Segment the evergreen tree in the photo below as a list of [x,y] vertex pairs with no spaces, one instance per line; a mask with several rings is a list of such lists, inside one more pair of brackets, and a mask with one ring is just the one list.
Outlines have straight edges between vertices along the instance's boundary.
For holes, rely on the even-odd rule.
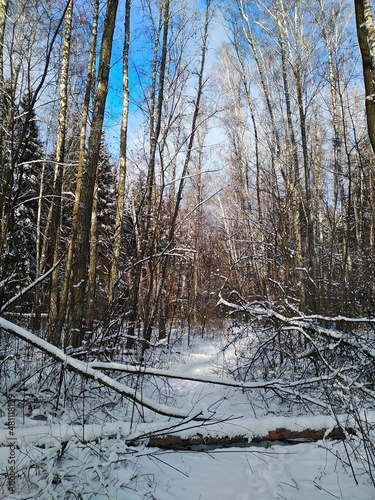
[[91,222],[90,249],[90,257],[88,279],[87,310],[86,319],[86,330],[92,332],[95,320],[103,320],[107,310],[108,294],[110,274],[111,258],[113,242],[113,230],[116,212],[116,185],[114,167],[109,154],[104,135],[102,135],[98,163]]
[[100,150],[100,154],[98,168],[98,174],[97,207],[98,229],[98,278],[101,283],[107,283],[110,266],[110,259],[113,240],[113,232],[116,209],[116,183],[115,168],[109,152],[108,147],[103,136]]
[[36,222],[40,181],[42,164],[43,150],[36,121],[35,111],[29,107],[33,96],[29,93],[24,95],[19,105],[11,97],[11,93],[7,92],[7,128],[3,137],[11,138],[1,144],[2,169],[1,176],[2,194],[3,242],[0,260],[1,277],[7,284],[2,290],[3,300],[34,280],[36,275]]

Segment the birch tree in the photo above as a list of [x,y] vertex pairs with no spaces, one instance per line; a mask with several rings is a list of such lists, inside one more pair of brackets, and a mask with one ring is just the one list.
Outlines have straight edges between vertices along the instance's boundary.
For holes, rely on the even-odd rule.
[[126,158],[127,154],[128,119],[129,109],[129,58],[130,36],[130,28],[131,0],[126,0],[125,9],[125,17],[123,55],[123,101],[120,136],[120,155],[118,179],[116,214],[113,256],[111,268],[108,303],[111,304],[116,295],[117,285],[117,281],[119,277],[119,266],[122,249],[122,231],[124,214],[127,162]]
[[[205,80],[204,76],[207,50],[208,50],[208,33],[211,17],[211,0],[206,0],[205,17],[202,40],[201,55],[198,76],[198,81],[193,114],[190,132],[188,140],[187,149],[183,165],[181,176],[176,195],[175,205],[173,211],[171,221],[169,225],[167,250],[173,248],[176,232],[176,226],[181,204],[185,183],[185,178],[187,174],[193,151],[197,129],[199,125],[199,121],[201,110],[201,104]],[[145,327],[145,331],[144,339],[150,340],[151,329],[156,317],[160,303],[161,295],[165,282],[168,263],[168,255],[166,252],[163,262],[161,272],[161,276],[159,281],[155,299],[153,303],[151,313]]]
[[[68,88],[70,49],[73,13],[73,0],[70,0],[66,13],[64,38],[63,45],[61,62],[58,122],[55,157],[56,163],[55,170],[53,191],[54,201],[51,205],[51,212],[50,216],[51,220],[52,240],[52,250],[53,256],[52,265],[54,265],[60,260],[60,248],[62,201],[62,191],[64,171],[66,131],[67,127]],[[59,270],[57,267],[52,274],[50,287],[49,326],[49,341],[57,345],[60,343],[59,332],[55,332],[55,327],[58,319],[59,289]]]
[[6,19],[7,15],[8,5],[9,1],[7,0],[1,0],[0,5],[0,80],[1,84],[3,84],[4,78],[4,39]]
[[[68,5],[64,3],[62,11],[57,18],[48,10],[43,8],[34,18],[35,10],[39,7],[32,3],[28,5],[29,10],[25,10],[25,6],[22,2],[3,5],[9,9],[1,11],[6,15],[6,23],[2,25],[3,33],[2,53],[7,55],[2,59],[5,82],[1,82],[1,100],[7,109],[6,115],[2,114],[2,132],[0,177],[1,175],[0,202],[1,223],[0,228],[0,253],[6,272],[11,272],[11,267],[6,262],[11,254],[13,228],[14,216],[22,189],[25,170],[24,159],[30,145],[28,138],[30,127],[35,125],[35,111],[38,100],[46,88],[47,76],[53,80],[54,75],[53,58],[56,53],[56,42],[58,38]],[[38,19],[38,29],[47,36],[41,48],[34,20]],[[27,100],[27,107],[21,112],[23,97]]]
[[82,106],[82,114],[79,138],[78,161],[75,190],[75,198],[73,206],[72,223],[70,239],[66,260],[63,282],[60,297],[59,317],[55,327],[56,331],[56,337],[61,338],[62,331],[66,318],[68,304],[72,265],[77,234],[77,224],[78,212],[84,167],[86,143],[91,98],[95,79],[95,62],[98,31],[99,5],[99,0],[95,0],[93,7],[93,18],[91,32],[91,39],[88,63],[87,68],[87,78]]

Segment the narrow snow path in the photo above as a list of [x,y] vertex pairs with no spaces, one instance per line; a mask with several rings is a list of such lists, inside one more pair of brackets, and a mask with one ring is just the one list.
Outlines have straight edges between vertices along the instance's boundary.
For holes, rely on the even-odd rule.
[[[349,468],[344,468],[338,457],[346,458],[343,442],[302,443],[289,446],[274,443],[268,447],[252,446],[245,448],[218,448],[208,451],[172,451],[154,450],[155,454],[140,458],[138,464],[143,475],[154,478],[153,496],[158,500],[329,500],[335,499],[348,500],[374,500],[375,496],[372,486],[368,484],[366,476],[357,476],[358,486]],[[237,425],[240,430],[252,426],[252,432],[262,432],[262,428],[285,425],[292,428],[296,425],[294,417],[279,417],[271,416],[263,418],[257,429],[253,411],[246,396],[242,391],[188,381],[170,380],[172,387],[185,400],[183,404],[215,408],[226,414],[243,415],[243,419],[234,424],[222,424],[222,430],[225,434],[225,426]],[[170,366],[168,370],[181,372],[185,374],[216,375],[226,375],[221,373],[223,359],[216,342],[212,343],[198,339],[185,358]],[[330,417],[305,417],[303,424],[314,426],[326,425]]]
[[[347,462],[344,443],[335,441],[297,444],[290,446],[275,443],[262,446],[219,448],[202,451],[168,451],[128,445],[125,439],[170,426],[173,434],[173,424],[178,421],[146,411],[146,423],[131,426],[128,413],[121,413],[123,408],[112,408],[112,412],[117,411],[118,420],[101,414],[94,415],[100,423],[88,423],[83,427],[74,423],[63,423],[52,418],[44,422],[17,415],[13,438],[17,449],[10,449],[7,416],[0,416],[0,494],[5,490],[11,453],[15,453],[17,470],[27,481],[18,480],[18,488],[25,487],[21,495],[12,498],[27,498],[27,492],[38,492],[38,500],[66,498],[65,491],[71,491],[84,500],[294,500],[375,500],[374,491],[360,465],[351,457],[351,467],[344,467],[340,458]],[[194,428],[191,421],[181,435],[188,437],[197,433],[215,433],[219,436],[242,434],[250,436],[261,435],[278,427],[293,429],[329,427],[332,423],[331,417],[322,415],[297,417],[268,415],[259,402],[255,404],[249,394],[240,389],[187,380],[171,379],[164,385],[164,380],[157,377],[151,380],[157,404],[160,393],[183,408],[189,408],[195,413],[199,410],[216,412],[215,416],[240,417],[234,421],[219,422],[214,426]],[[217,341],[195,338],[191,349],[181,348],[179,354],[165,354],[168,370],[183,374],[228,377],[223,368],[224,356]],[[67,448],[60,459],[61,444],[66,438]]]

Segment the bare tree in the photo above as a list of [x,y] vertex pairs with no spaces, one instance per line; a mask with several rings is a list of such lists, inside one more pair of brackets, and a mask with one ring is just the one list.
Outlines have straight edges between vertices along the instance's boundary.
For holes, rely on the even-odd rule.
[[[51,205],[50,217],[51,221],[50,225],[52,234],[52,239],[53,265],[59,261],[60,257],[60,249],[62,202],[62,191],[64,171],[65,153],[65,147],[67,124],[68,94],[68,85],[71,35],[73,14],[73,0],[71,0],[66,11],[64,40],[63,45],[61,62],[58,122],[55,157],[56,163],[55,167],[53,193],[54,201]],[[58,319],[59,291],[59,270],[57,267],[52,274],[50,293],[49,320],[49,340],[56,345],[60,345],[60,339],[59,332],[55,331],[55,327]]]
[[90,134],[88,142],[88,153],[86,161],[86,167],[83,175],[80,196],[80,204],[78,208],[77,225],[77,237],[72,265],[71,300],[69,330],[66,343],[75,347],[80,346],[85,332],[83,322],[85,315],[85,294],[87,282],[87,269],[90,247],[89,241],[93,198],[100,147],[105,106],[108,90],[108,82],[114,30],[118,4],[118,0],[108,0],[104,24],[98,70],[98,78],[97,87],[94,98],[93,111]]
[[[2,157],[0,171],[1,180],[0,199],[1,226],[0,235],[0,254],[4,260],[4,269],[12,270],[6,262],[10,254],[6,249],[12,246],[15,219],[14,214],[19,202],[19,198],[23,191],[26,167],[25,159],[31,160],[29,152],[33,147],[30,141],[30,130],[35,127],[37,101],[46,90],[47,76],[54,82],[54,75],[53,59],[57,49],[56,44],[68,6],[67,2],[63,4],[61,17],[56,17],[47,9],[42,9],[39,16],[34,17],[39,21],[38,26],[42,33],[46,32],[48,42],[40,46],[35,23],[29,21],[34,19],[31,14],[37,6],[29,4],[29,15],[26,20],[24,5],[19,3],[9,3],[6,14],[11,22],[2,26],[4,38],[1,49],[3,54],[7,53],[7,57],[3,59],[3,68],[5,81],[1,82],[1,99],[8,112],[3,116],[1,138]],[[43,54],[41,65],[40,54]]]
[[64,275],[60,298],[59,315],[57,323],[55,327],[56,331],[56,336],[60,338],[67,313],[70,283],[75,244],[77,235],[77,226],[78,212],[84,167],[87,130],[88,124],[90,103],[95,79],[95,63],[98,25],[99,11],[99,0],[95,0],[93,7],[93,18],[91,34],[91,40],[87,72],[87,78],[82,106],[82,113],[81,128],[79,138],[78,164],[76,177],[75,198],[73,208],[71,234],[67,255]]
[[130,30],[131,0],[126,0],[125,13],[125,31],[123,51],[123,102],[120,139],[120,160],[118,178],[116,214],[113,257],[110,276],[108,304],[111,304],[116,295],[117,282],[119,275],[119,264],[122,251],[122,234],[125,203],[126,176],[127,164],[126,156],[127,154],[127,137],[128,125],[129,103],[129,62]]
[[0,4],[0,79],[2,85],[4,81],[4,41],[5,27],[9,0],[2,0]]
[[[191,158],[195,141],[196,132],[199,125],[199,120],[201,109],[201,102],[205,81],[204,76],[208,38],[208,32],[211,16],[211,4],[210,0],[206,0],[205,18],[202,42],[200,67],[199,69],[197,91],[191,127],[181,177],[176,195],[175,205],[173,211],[168,233],[168,242],[166,250],[173,247],[175,238],[177,219],[179,214],[185,182],[185,178],[187,173]],[[157,292],[150,316],[146,326],[146,334],[145,338],[149,339],[151,328],[155,320],[160,303],[161,295],[165,282],[168,263],[168,254],[166,254],[163,261],[160,280],[158,284]]]

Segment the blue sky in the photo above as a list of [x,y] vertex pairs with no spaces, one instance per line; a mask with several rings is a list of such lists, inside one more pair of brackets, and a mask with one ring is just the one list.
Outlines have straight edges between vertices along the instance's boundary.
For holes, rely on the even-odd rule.
[[[142,83],[147,83],[147,78],[144,74],[144,70],[150,63],[152,56],[151,48],[147,47],[149,43],[147,38],[150,34],[142,29],[142,14],[140,10],[140,0],[133,0],[132,5],[131,28],[130,65],[130,77],[129,81],[130,95],[129,132],[129,141],[142,123],[143,115],[139,108],[134,102],[139,103],[142,93]],[[113,52],[109,91],[106,108],[105,127],[107,141],[113,154],[118,155],[119,131],[122,108],[122,50],[124,27],[124,6],[121,5],[117,18],[117,25],[113,48]],[[213,22],[211,26],[209,59],[207,64],[208,72],[216,58],[216,50],[226,38],[224,27],[220,22]],[[195,0],[189,4],[194,7],[195,3],[202,12],[202,23],[204,18],[205,0]]]

